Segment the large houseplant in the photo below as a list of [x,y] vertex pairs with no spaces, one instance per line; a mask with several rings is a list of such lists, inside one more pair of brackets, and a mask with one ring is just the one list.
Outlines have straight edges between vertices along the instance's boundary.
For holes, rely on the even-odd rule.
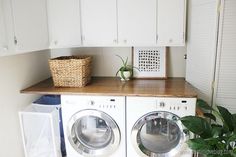
[[225,108],[221,106],[216,106],[216,108],[211,107],[203,100],[199,99],[197,102],[197,107],[199,107],[203,112],[202,116],[190,116],[182,117],[181,120],[182,124],[190,131],[196,135],[195,138],[188,140],[187,143],[191,149],[206,157],[236,157],[236,114],[232,114]]

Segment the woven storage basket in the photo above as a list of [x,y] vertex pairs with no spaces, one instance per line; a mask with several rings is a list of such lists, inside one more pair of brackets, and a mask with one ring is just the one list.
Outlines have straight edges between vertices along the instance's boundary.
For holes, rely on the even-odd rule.
[[92,57],[88,56],[61,56],[63,57],[59,57],[52,59],[49,60],[49,64],[53,80],[54,86],[59,87],[82,87],[86,85],[91,79],[91,67]]

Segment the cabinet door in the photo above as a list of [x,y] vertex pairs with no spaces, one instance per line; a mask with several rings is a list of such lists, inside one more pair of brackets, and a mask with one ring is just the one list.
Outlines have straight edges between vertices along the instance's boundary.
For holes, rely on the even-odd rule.
[[185,27],[186,7],[185,0],[157,0],[158,4],[157,5],[157,25],[158,41],[158,45],[161,46],[184,46],[185,42]]
[[118,0],[118,34],[119,44],[122,44],[132,46],[144,46],[155,45],[156,43],[156,19],[157,21],[156,14],[156,0]]
[[90,45],[91,46],[108,46],[113,45],[117,43],[117,17],[116,0],[81,0],[81,21],[82,27],[83,45],[86,46]]
[[47,17],[46,0],[12,0],[13,15],[15,30],[15,37],[16,51],[20,52],[31,51],[46,49],[48,48],[48,28]]
[[8,48],[6,36],[6,24],[4,18],[5,20],[4,15],[3,8],[3,4],[1,0],[0,1],[0,54],[6,52]]
[[12,16],[12,10],[11,1],[7,0],[0,0],[0,51],[1,55],[9,55],[14,53],[14,28]]
[[49,30],[50,46],[51,48],[58,47],[70,47],[77,46],[81,45],[81,32],[80,27],[79,0],[48,0],[48,14]]

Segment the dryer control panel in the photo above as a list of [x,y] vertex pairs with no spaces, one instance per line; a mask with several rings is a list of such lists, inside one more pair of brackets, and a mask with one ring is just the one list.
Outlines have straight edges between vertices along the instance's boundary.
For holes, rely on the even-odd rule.
[[177,113],[178,115],[180,114],[184,116],[184,114],[188,115],[189,114],[194,115],[195,113],[196,105],[195,107],[196,101],[196,99],[194,98],[157,98],[156,101],[156,107],[158,110],[162,110]]
[[177,103],[179,104],[169,104],[165,102],[160,102],[159,105],[158,109],[160,106],[160,108],[164,108],[168,107],[170,111],[174,110],[178,110],[176,111],[181,110],[188,110],[188,104],[186,100],[182,100],[184,101],[181,101],[181,104]]

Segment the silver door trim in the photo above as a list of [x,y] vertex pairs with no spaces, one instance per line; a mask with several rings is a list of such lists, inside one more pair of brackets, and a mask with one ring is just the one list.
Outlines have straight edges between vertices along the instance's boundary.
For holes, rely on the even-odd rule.
[[[131,131],[131,142],[135,150],[141,157],[145,157],[149,154],[154,157],[172,157],[179,153],[184,152],[187,146],[185,142],[186,142],[186,140],[190,138],[190,134],[188,132],[184,131],[184,127],[179,119],[180,119],[179,116],[176,115],[172,113],[164,111],[156,111],[148,113],[137,120],[133,127]],[[161,118],[174,121],[177,125],[179,128],[181,132],[180,140],[177,146],[167,153],[157,154],[159,153],[151,152],[151,151],[144,147],[144,152],[140,150],[137,140],[137,137],[139,132],[142,127],[146,122],[156,118]],[[173,117],[171,118],[166,118],[168,117]],[[143,153],[146,152],[148,153]]]
[[[115,150],[119,147],[121,139],[121,135],[120,130],[118,126],[111,116],[101,111],[92,109],[85,109],[87,110],[82,110],[78,112],[73,115],[72,116],[68,122],[67,129],[67,136],[70,143],[75,150],[80,154],[84,156],[90,157],[93,156],[102,156],[114,153]],[[74,143],[71,135],[72,128],[76,121],[82,118],[87,116],[92,116],[97,117],[103,119],[110,128],[112,130],[113,134],[112,141],[111,139],[110,144],[103,148],[97,149],[92,149],[88,147],[78,140],[77,144]]]

